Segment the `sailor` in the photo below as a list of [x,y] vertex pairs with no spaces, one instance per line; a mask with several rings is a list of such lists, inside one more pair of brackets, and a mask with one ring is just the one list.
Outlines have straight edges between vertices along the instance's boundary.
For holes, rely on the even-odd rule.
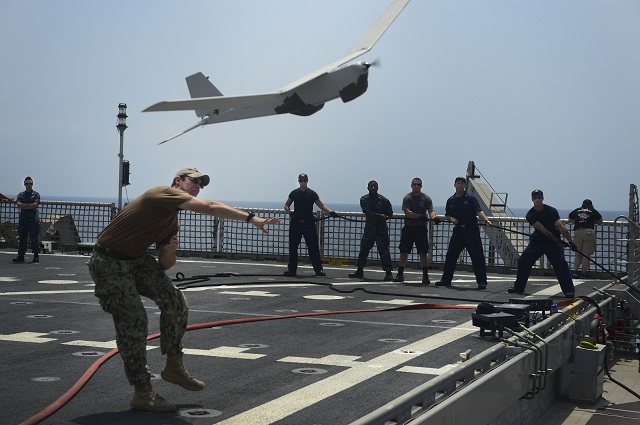
[[[206,384],[191,375],[183,365],[182,339],[185,332],[188,319],[188,308],[185,297],[173,284],[165,272],[176,263],[176,253],[179,243],[177,236],[179,230],[178,213],[182,209],[227,219],[240,220],[252,224],[265,233],[265,226],[278,223],[280,218],[264,219],[217,201],[208,201],[197,198],[199,191],[210,183],[210,177],[195,168],[185,168],[177,171],[170,187],[162,186],[150,189],[128,204],[99,235],[91,258],[88,264],[91,275],[95,283],[95,293],[103,310],[112,315],[116,331],[116,342],[124,364],[126,377],[136,390],[130,404],[134,409],[155,412],[171,412],[176,410],[176,406],[160,397],[151,385],[151,373],[146,359],[148,320],[141,296],[152,299],[160,309],[161,353],[167,355],[166,367],[161,372],[162,379],[193,391],[201,390]],[[155,243],[158,250],[158,259],[148,254],[147,249]]]
[[[585,199],[582,203],[581,207],[573,210],[568,217],[570,223],[574,223],[574,239],[577,249],[574,261],[574,270],[572,274],[574,278],[580,278],[585,277],[590,265],[590,256],[595,252],[596,246],[595,224],[599,224],[603,222],[602,216],[593,206],[591,199]],[[582,265],[582,271],[579,270]]]
[[391,218],[393,214],[392,206],[389,200],[378,193],[378,184],[374,179],[367,184],[368,193],[360,198],[360,205],[366,216],[365,226],[360,245],[360,250],[357,262],[357,270],[353,273],[349,274],[349,277],[356,278],[363,278],[368,256],[375,243],[376,244],[382,265],[383,270],[386,272],[384,280],[389,281],[393,280],[392,273],[392,265],[390,251],[390,241],[389,230],[387,224],[387,220]]
[[402,208],[405,214],[405,222],[401,232],[401,238],[399,246],[400,253],[398,271],[394,282],[404,282],[404,277],[403,272],[408,262],[408,255],[412,251],[414,243],[419,254],[421,267],[423,271],[422,284],[430,284],[428,272],[428,259],[427,254],[429,249],[427,224],[429,219],[433,219],[436,224],[439,223],[434,210],[431,198],[422,192],[422,179],[415,177],[411,182],[411,192],[404,196],[402,204]]
[[27,249],[27,239],[30,238],[33,255],[32,263],[39,263],[39,243],[40,223],[38,209],[40,202],[40,194],[33,190],[33,179],[27,176],[24,180],[25,191],[18,193],[16,200],[16,205],[20,210],[18,226],[19,241],[18,256],[12,260],[15,263],[24,263]]
[[[322,202],[317,193],[308,187],[308,175],[302,172],[298,177],[299,188],[292,190],[285,202],[284,208],[286,212],[290,214],[291,218],[289,232],[289,255],[288,270],[283,273],[284,276],[292,277],[297,275],[298,255],[298,248],[303,237],[307,246],[310,261],[311,261],[316,276],[327,276],[323,269],[319,245],[319,240],[313,213],[313,206],[314,204],[323,211],[333,217],[338,215]],[[294,211],[290,210],[293,203]]]
[[477,284],[479,289],[487,289],[487,275],[486,266],[477,218],[479,217],[486,222],[487,226],[491,226],[491,222],[485,214],[474,196],[466,193],[466,178],[457,176],[454,181],[455,194],[447,200],[445,212],[445,216],[454,226],[448,248],[442,278],[434,285],[439,286],[451,286],[452,281],[456,266],[457,260],[462,250],[466,248],[471,260]]
[[569,268],[565,258],[563,248],[567,245],[560,239],[561,233],[569,242],[568,246],[574,249],[575,245],[569,233],[560,219],[557,209],[543,203],[544,198],[542,190],[536,189],[531,193],[533,206],[526,215],[526,219],[534,229],[528,245],[519,257],[516,280],[513,287],[508,289],[508,293],[523,293],[533,266],[541,256],[545,255],[553,268],[562,290],[566,298],[572,298],[576,295]]

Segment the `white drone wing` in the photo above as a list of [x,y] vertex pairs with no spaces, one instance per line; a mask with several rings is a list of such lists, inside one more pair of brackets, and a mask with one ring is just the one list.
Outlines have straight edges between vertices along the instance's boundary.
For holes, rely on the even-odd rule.
[[144,112],[170,111],[189,110],[224,110],[234,108],[241,108],[250,106],[273,99],[281,93],[272,93],[236,96],[225,96],[207,97],[167,101],[162,101],[148,107],[142,111]]
[[285,92],[338,68],[342,65],[354,59],[371,50],[376,43],[382,36],[409,2],[411,0],[394,0],[379,17],[345,54],[342,58],[301,78],[290,84],[280,89],[280,91]]

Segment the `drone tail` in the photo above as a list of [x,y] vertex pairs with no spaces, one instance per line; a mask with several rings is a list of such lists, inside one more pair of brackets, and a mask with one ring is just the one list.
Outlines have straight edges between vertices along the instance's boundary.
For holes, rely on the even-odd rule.
[[[200,72],[186,77],[186,81],[190,94],[191,98],[215,97],[224,96],[205,75]],[[198,117],[203,117],[211,114],[211,110],[196,110],[195,112]]]

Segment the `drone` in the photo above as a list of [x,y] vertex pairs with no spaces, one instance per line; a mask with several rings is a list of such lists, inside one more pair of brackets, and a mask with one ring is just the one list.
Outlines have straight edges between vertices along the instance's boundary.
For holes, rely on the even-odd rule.
[[142,112],[175,111],[193,110],[201,120],[193,126],[159,143],[163,144],[196,128],[210,124],[282,114],[292,114],[300,116],[309,116],[321,110],[326,102],[339,98],[345,103],[353,100],[364,94],[368,88],[369,68],[377,63],[361,61],[350,63],[356,58],[370,51],[409,2],[411,0],[394,0],[360,38],[340,59],[313,72],[273,92],[235,96],[224,96],[201,71],[185,78],[191,98],[189,99],[162,101],[148,107]]

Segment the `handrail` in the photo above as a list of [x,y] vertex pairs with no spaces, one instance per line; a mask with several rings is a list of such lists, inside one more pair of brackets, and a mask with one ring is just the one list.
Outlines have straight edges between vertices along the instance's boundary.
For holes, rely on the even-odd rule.
[[[552,392],[555,385],[548,385],[548,379],[553,379],[551,373],[559,370],[570,361],[573,348],[597,309],[584,301],[579,301],[526,330],[517,337],[508,338],[515,344],[516,339],[524,339],[531,351],[514,353],[506,344],[499,344],[471,359],[449,373],[433,379],[419,387],[351,423],[351,425],[417,424],[451,423],[451,417],[464,418],[464,424],[486,424],[520,399],[530,399],[549,388]],[[460,378],[476,371],[478,366],[486,363],[488,359],[496,359],[495,364],[452,392],[446,390],[455,387]],[[600,310],[607,314],[614,306],[612,299],[596,292],[588,296],[598,301]],[[543,348],[523,335],[535,333]],[[435,400],[437,393],[447,396]],[[577,318],[570,321],[569,316]]]
[[506,344],[499,344],[464,362],[461,365],[437,377],[397,398],[391,403],[378,409],[351,423],[351,425],[360,425],[383,424],[388,421],[402,423],[408,420],[417,413],[416,409],[425,410],[442,401],[443,397],[453,394],[457,389],[456,383],[463,383],[467,384],[477,378],[475,372],[479,370],[485,373],[496,368],[507,360],[508,350]]
[[627,238],[618,238],[617,232],[614,243],[614,258],[619,259],[623,256],[623,253],[618,254],[618,246],[622,244],[618,243],[624,241],[627,249],[625,262],[628,278],[628,282],[631,286],[640,280],[640,241],[639,237],[640,233],[640,225],[627,216],[619,215],[613,220],[617,225],[620,220],[626,220],[628,233]]
[[[243,208],[265,217],[280,217],[280,225],[270,226],[268,236],[243,222],[220,219],[188,211],[180,211],[179,218],[181,226],[179,256],[198,256],[203,257],[222,256],[233,258],[273,259],[279,261],[286,261],[288,254],[289,215],[282,209]],[[39,210],[42,230],[41,240],[65,240],[57,234],[62,223],[49,230],[62,217],[69,216],[66,221],[70,226],[64,227],[65,232],[72,237],[57,245],[57,249],[66,252],[75,250],[77,243],[92,243],[115,215],[114,203],[43,201]],[[344,218],[331,218],[318,211],[317,218],[321,219],[317,224],[324,261],[329,264],[353,264],[358,257],[361,239],[366,219],[362,212],[337,212]],[[523,217],[491,217],[494,224],[514,231],[517,250],[512,257],[503,258],[504,250],[500,245],[501,241],[491,230],[481,225],[480,232],[488,269],[493,272],[511,273],[514,267],[513,260],[526,245],[527,235],[533,230]],[[619,257],[614,255],[615,235],[620,239],[620,232],[630,226],[625,223],[606,221],[599,228],[596,251],[592,256],[593,260],[618,273],[626,273],[625,265],[618,264]],[[440,224],[428,223],[430,252],[429,256],[431,269],[441,269],[444,262],[449,241],[454,227],[446,220]],[[18,235],[17,228],[19,211],[12,203],[1,203],[0,211],[0,246],[16,248]],[[388,221],[392,261],[396,262],[399,258],[398,246],[405,217],[401,214],[396,214]],[[379,265],[378,251],[375,246],[371,251],[368,260],[371,267]],[[536,265],[536,271],[546,271],[552,268],[543,257]],[[471,267],[471,259],[464,250],[457,263]],[[409,257],[409,267],[417,267],[420,259],[414,251]],[[299,253],[301,257],[307,256],[306,245],[302,243]],[[575,255],[572,251],[566,250],[567,261],[571,263]],[[591,270],[594,277],[604,275],[597,270]],[[615,248],[620,256],[621,240]],[[46,230],[56,237],[47,239]]]

